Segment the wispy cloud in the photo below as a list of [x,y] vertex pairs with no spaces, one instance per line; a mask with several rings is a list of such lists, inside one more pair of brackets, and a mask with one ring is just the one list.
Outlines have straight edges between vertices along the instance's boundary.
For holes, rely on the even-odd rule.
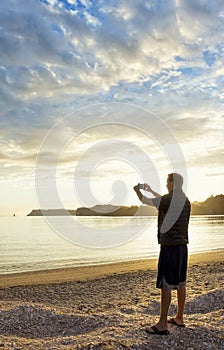
[[[200,139],[206,134],[209,141],[203,145],[205,152],[212,149],[219,154],[222,140],[220,135],[223,128],[223,95],[224,13],[222,0],[211,1],[207,0],[145,1],[123,0],[118,3],[113,1],[67,0],[10,0],[0,3],[0,66],[1,148],[0,161],[3,167],[2,178],[19,172],[24,173],[25,168],[34,171],[36,156],[42,141],[50,127],[63,116],[77,108],[99,102],[122,102],[135,104],[151,110],[167,123],[181,144],[200,143]],[[103,140],[106,136],[121,137],[122,129],[115,128],[112,135],[103,128],[94,135],[86,133],[94,140]],[[58,134],[50,152],[59,145],[62,138]],[[202,157],[200,162],[208,165],[212,158]],[[61,132],[75,132],[75,123],[68,128]],[[198,157],[192,158],[191,165],[198,164]],[[216,156],[217,164],[222,165],[221,157]],[[136,141],[141,141],[136,133]],[[102,120],[107,121],[106,113]],[[70,159],[68,155],[66,162]]]

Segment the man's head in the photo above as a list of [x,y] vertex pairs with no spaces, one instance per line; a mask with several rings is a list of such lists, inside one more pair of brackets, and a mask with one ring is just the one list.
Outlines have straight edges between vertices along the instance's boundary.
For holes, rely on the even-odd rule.
[[176,173],[170,173],[172,174],[168,174],[167,181],[167,186],[166,184],[168,191],[169,192],[171,192],[174,188],[176,189],[180,189],[181,191],[183,183],[183,178],[180,174]]

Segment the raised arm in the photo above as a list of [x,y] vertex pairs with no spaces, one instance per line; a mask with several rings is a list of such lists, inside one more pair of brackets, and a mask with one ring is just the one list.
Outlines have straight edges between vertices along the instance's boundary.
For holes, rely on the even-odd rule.
[[161,195],[152,190],[152,189],[149,185],[145,183],[144,185],[144,189],[149,192],[152,193],[153,196],[156,197],[160,197]]
[[133,188],[135,191],[140,201],[144,204],[151,205],[149,206],[154,206],[154,204],[152,200],[152,199],[145,197],[141,192],[139,188],[139,184],[133,187]]

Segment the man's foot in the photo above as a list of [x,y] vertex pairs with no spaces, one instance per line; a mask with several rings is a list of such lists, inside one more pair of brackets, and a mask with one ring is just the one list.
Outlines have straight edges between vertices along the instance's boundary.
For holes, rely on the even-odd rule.
[[172,324],[179,327],[185,327],[185,323],[184,325],[183,321],[181,321],[176,318],[172,318],[168,320],[168,323]]
[[146,326],[148,327],[145,327],[145,331],[150,334],[155,335],[153,334],[158,335],[168,335],[170,333],[167,329],[165,330],[160,330],[156,327],[158,326],[153,325],[155,326],[150,327]]

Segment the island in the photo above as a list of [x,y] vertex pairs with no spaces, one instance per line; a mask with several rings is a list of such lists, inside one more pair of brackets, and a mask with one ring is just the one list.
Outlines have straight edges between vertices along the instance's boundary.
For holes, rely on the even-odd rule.
[[196,201],[192,203],[191,202],[192,206],[191,214],[194,215],[224,215],[224,195],[222,194],[221,194],[214,196],[212,195],[209,197],[203,202],[198,202]]
[[[85,207],[80,207],[76,209],[34,209],[26,216],[64,216],[68,215],[77,216],[153,216],[157,215],[157,209],[146,205],[136,206],[122,206],[106,204],[104,205],[97,205],[93,207],[89,208]],[[224,215],[224,195],[220,194],[215,196],[212,195],[203,202],[196,201],[191,203],[191,215]]]
[[61,216],[72,215],[76,215],[76,210],[57,209],[56,209],[34,209],[26,216]]
[[132,206],[130,207],[126,206],[104,205],[97,205],[91,208],[83,207],[77,208],[76,210],[56,209],[34,209],[26,216],[64,216],[68,215],[85,216],[135,216],[133,215],[142,216],[153,216],[158,214],[156,208],[147,206]]

